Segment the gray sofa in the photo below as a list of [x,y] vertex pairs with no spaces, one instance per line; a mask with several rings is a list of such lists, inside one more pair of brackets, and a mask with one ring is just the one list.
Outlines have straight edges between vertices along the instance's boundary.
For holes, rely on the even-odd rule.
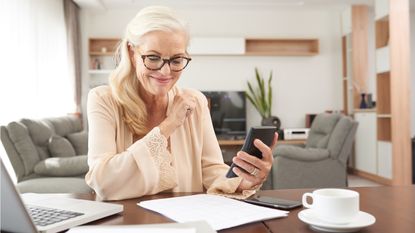
[[349,117],[338,114],[323,113],[316,116],[311,127],[310,132],[305,147],[285,145],[278,145],[273,152],[274,156],[274,162],[271,174],[268,178],[265,189],[309,188],[338,187],[343,187],[347,186],[347,161],[351,153],[352,148],[358,123]]
[[48,118],[40,120],[26,119],[9,123],[7,126],[1,126],[1,140],[10,161],[15,172],[17,180],[17,188],[22,193],[28,192],[45,193],[87,193],[92,191],[85,182],[84,178],[85,174],[88,170],[87,159],[87,153],[88,137],[87,132],[83,131],[80,117],[71,115],[62,117]]

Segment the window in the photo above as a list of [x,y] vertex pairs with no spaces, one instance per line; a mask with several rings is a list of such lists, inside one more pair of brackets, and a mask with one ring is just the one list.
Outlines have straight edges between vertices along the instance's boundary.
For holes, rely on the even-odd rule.
[[0,125],[22,118],[38,118],[56,116],[74,112],[75,106],[73,95],[74,91],[73,83],[68,74],[67,45],[65,22],[64,18],[63,1],[49,0],[16,0],[12,1],[2,1],[0,9],[0,20],[2,32],[0,39],[2,50],[0,57],[1,70],[0,75],[0,102],[1,106]]

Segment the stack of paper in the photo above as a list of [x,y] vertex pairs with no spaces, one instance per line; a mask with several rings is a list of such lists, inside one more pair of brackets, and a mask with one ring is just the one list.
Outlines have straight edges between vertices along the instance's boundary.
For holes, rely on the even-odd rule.
[[148,224],[126,225],[97,225],[81,226],[70,229],[67,233],[112,233],[116,232],[129,233],[163,233],[167,232],[172,233],[216,233],[207,222],[203,221],[196,221],[198,222],[176,223]]
[[144,208],[160,213],[173,220],[181,223],[186,222],[204,220],[208,222],[215,230],[219,230],[237,226],[252,222],[287,216],[288,212],[254,205],[240,201],[216,195],[200,194],[196,195],[178,197],[144,201],[137,204]]

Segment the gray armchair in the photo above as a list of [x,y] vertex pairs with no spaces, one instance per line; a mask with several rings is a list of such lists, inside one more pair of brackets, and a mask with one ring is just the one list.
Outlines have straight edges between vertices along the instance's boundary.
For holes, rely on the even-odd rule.
[[316,116],[311,127],[305,147],[282,145],[278,145],[274,151],[274,162],[271,177],[272,189],[303,188],[343,187],[347,186],[347,160],[351,153],[353,143],[358,123],[349,117],[338,114],[323,113]]
[[5,126],[1,126],[1,140],[15,173],[17,180],[17,189],[22,193],[28,192],[43,193],[86,193],[92,191],[86,183],[84,179],[84,174],[88,171],[87,158],[87,143],[88,137],[87,132],[82,129],[81,118],[74,116],[65,116],[63,117],[49,118],[41,120],[24,119],[12,122]]

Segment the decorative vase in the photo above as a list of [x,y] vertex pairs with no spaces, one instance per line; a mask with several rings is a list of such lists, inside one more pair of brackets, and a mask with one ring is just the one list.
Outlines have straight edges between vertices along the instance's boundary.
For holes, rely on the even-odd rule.
[[367,108],[371,108],[375,107],[373,105],[373,101],[372,94],[370,93],[368,93],[366,97],[367,103]]
[[361,93],[361,96],[360,109],[364,109],[367,108],[366,97],[365,99],[366,94],[365,93]]
[[264,118],[262,119],[261,124],[263,126],[274,126],[278,129],[280,128],[281,124],[281,122],[279,118],[275,116],[270,116],[272,117]]

